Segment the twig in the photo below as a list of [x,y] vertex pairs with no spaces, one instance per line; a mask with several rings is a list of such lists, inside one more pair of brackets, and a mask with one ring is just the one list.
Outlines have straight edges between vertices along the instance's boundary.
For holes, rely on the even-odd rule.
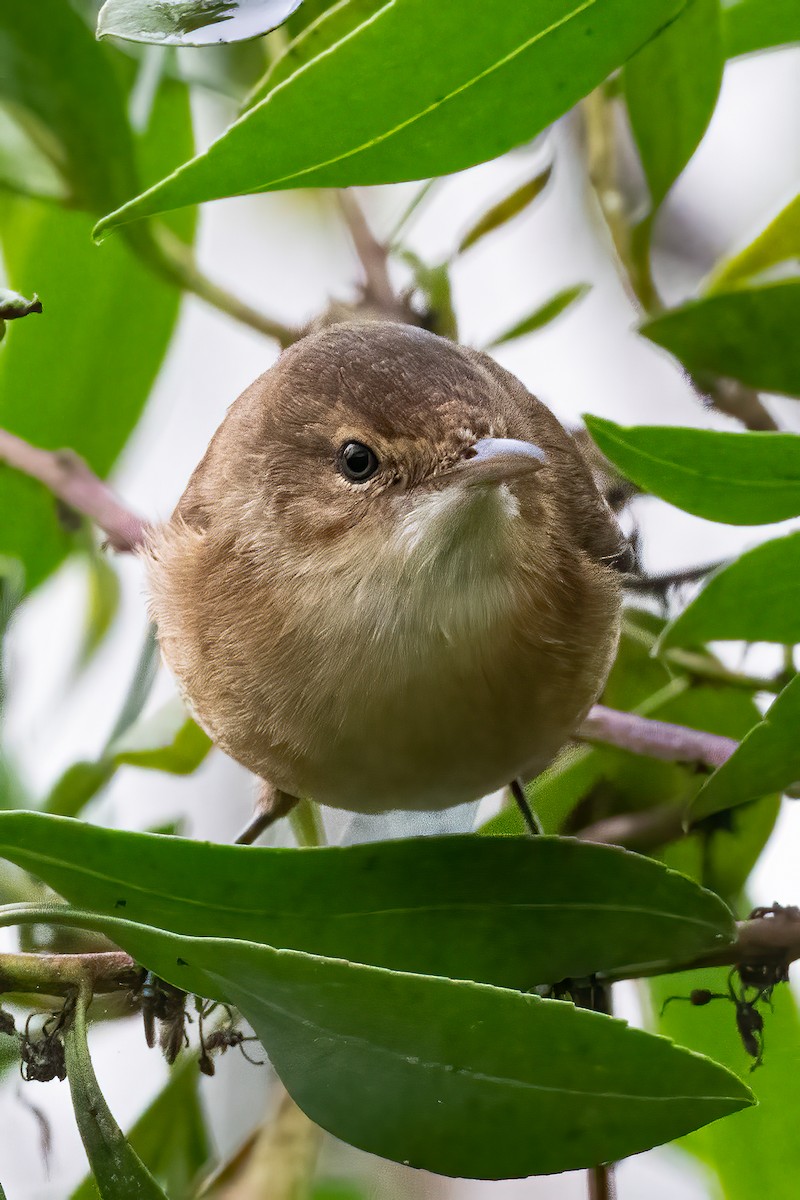
[[800,907],[776,905],[767,910],[755,910],[760,914],[745,921],[737,922],[735,939],[731,943],[681,963],[658,964],[630,971],[601,973],[602,980],[607,983],[617,982],[628,978],[645,978],[696,970],[716,966],[758,966],[773,967],[784,975],[790,964],[800,959]]
[[620,814],[599,820],[578,831],[575,836],[580,840],[600,844],[612,845],[641,852],[645,852],[678,840],[686,834],[683,809],[677,804],[665,804],[650,809]]
[[591,1169],[588,1174],[588,1200],[616,1200],[616,1191],[614,1173],[614,1164],[601,1164]]
[[284,348],[296,342],[303,334],[301,330],[287,326],[253,307],[209,278],[199,269],[189,248],[164,227],[154,227],[149,258],[151,266],[172,283],[192,293],[239,322],[276,341]]
[[[735,939],[726,945],[680,963],[657,963],[631,971],[600,973],[599,980],[604,986],[629,978],[651,977],[714,966],[768,965],[785,969],[800,958],[800,908],[776,906],[750,919],[737,922]],[[72,994],[79,983],[86,979],[96,994],[129,990],[138,969],[133,959],[120,951],[85,954],[0,954],[0,993],[51,995]],[[91,928],[95,920],[92,914],[57,905],[13,904],[0,907],[0,928],[33,923],[48,923],[70,927]]]
[[719,560],[714,562],[656,575],[627,575],[623,580],[624,589],[629,592],[660,595],[665,593],[671,588],[701,581],[714,572],[719,570],[728,565],[730,560]]
[[122,951],[58,954],[8,953],[0,954],[0,993],[19,993],[29,995],[63,996],[73,994],[80,982],[86,980],[94,994],[105,994],[128,990],[135,986],[140,973],[133,959]]
[[750,431],[776,431],[781,428],[765,407],[756,391],[739,381],[726,377],[708,377],[695,375],[690,378],[701,398],[707,399],[708,405],[738,420]]
[[376,239],[352,190],[343,189],[337,193],[342,212],[355,250],[361,264],[364,276],[364,299],[389,316],[397,320],[405,317],[403,302],[396,296],[389,277],[388,268],[388,248]]
[[[753,692],[779,692],[785,687],[794,672],[781,671],[772,676],[759,676],[729,669],[711,656],[694,651],[669,648],[660,652],[658,658],[668,666],[672,665],[696,678],[703,679]],[[623,618],[623,636],[638,642],[652,652],[658,640],[653,633],[630,620]]]
[[[582,104],[586,150],[587,173],[601,214],[611,239],[623,283],[634,305],[651,318],[664,310],[651,269],[650,242],[654,212],[635,224],[632,214],[640,204],[639,198],[626,194],[619,162],[618,132],[614,97],[609,96],[607,85],[597,88]],[[709,375],[687,376],[700,398],[716,409],[739,420],[750,430],[775,430],[779,427],[762,403],[757,391],[731,378]]]
[[33,446],[5,430],[0,429],[0,461],[40,481],[69,508],[93,521],[107,537],[110,545],[117,551],[133,551],[141,544],[146,527],[145,521],[122,504],[107,485],[94,474],[83,460],[70,450],[46,451]]
[[581,726],[578,736],[583,740],[612,745],[641,755],[666,761],[696,763],[716,769],[731,756],[738,744],[735,740],[682,726],[608,708],[601,705],[595,705]]

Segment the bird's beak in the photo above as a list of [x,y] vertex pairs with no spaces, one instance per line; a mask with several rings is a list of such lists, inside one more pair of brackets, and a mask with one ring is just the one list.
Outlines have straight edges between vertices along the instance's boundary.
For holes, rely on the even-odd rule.
[[532,443],[516,439],[487,437],[477,441],[463,460],[448,470],[433,477],[432,483],[456,481],[467,485],[504,482],[531,476],[546,464],[546,455],[540,447]]

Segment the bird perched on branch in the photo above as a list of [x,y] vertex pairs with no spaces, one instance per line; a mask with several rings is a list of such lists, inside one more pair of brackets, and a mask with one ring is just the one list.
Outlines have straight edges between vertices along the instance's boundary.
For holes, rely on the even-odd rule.
[[545,406],[488,357],[411,326],[361,322],[334,326],[298,341],[233,403],[169,521],[151,531],[146,547],[152,608],[164,655],[200,724],[223,749],[265,781],[258,823],[262,826],[301,797],[359,812],[438,809],[462,803],[545,768],[601,692],[616,649],[620,605],[619,572],[627,546],[576,445]]

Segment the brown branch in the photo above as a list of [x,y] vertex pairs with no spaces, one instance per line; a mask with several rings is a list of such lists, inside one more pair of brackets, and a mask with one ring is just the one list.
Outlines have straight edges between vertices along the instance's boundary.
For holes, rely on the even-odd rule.
[[[633,215],[640,210],[642,198],[633,182],[639,176],[623,170],[620,134],[625,125],[618,119],[617,98],[611,94],[607,84],[587,96],[582,105],[587,176],[611,241],[621,280],[633,304],[649,318],[666,311],[652,274],[650,241],[655,213],[636,223]],[[779,427],[764,406],[757,391],[736,380],[709,373],[686,377],[703,403],[739,420],[747,429],[775,431]]]
[[800,907],[776,905],[769,909],[757,909],[751,919],[737,922],[735,939],[731,943],[681,963],[657,964],[631,972],[600,974],[606,984],[624,979],[651,977],[717,966],[761,966],[774,968],[776,975],[785,975],[790,964],[800,959]]
[[626,575],[623,580],[623,588],[629,592],[662,595],[672,588],[702,581],[709,575],[728,565],[731,560],[719,560],[714,562],[654,575]]
[[579,830],[575,836],[580,840],[600,844],[612,845],[645,853],[685,837],[684,812],[680,805],[666,804],[648,809],[616,815],[599,820]]
[[83,460],[70,450],[45,451],[0,428],[0,461],[41,482],[69,508],[93,521],[106,536],[111,547],[120,552],[135,551],[141,543],[147,526],[145,521],[122,504],[107,485],[94,474]]
[[[625,979],[651,977],[715,966],[761,966],[774,968],[777,974],[785,975],[791,963],[800,959],[800,907],[775,905],[768,909],[756,910],[750,919],[736,923],[736,937],[731,943],[680,963],[659,963],[632,971],[599,973],[598,982],[607,985]],[[56,996],[72,994],[77,986],[90,985],[94,994],[127,991],[138,981],[139,969],[133,959],[122,951],[86,954],[0,954],[0,992]],[[59,925],[59,907],[23,906],[7,906],[13,910],[13,923],[49,920]],[[4,919],[3,925],[11,924],[12,920]],[[68,909],[65,923],[70,925]]]
[[338,192],[339,203],[355,250],[362,267],[364,278],[364,299],[393,320],[409,320],[404,304],[396,294],[390,280],[388,269],[389,252],[387,247],[376,239],[352,190],[344,189]]
[[737,380],[721,376],[690,376],[691,381],[701,398],[711,407],[740,421],[749,431],[776,431],[781,428],[764,406],[757,391]]
[[129,990],[138,982],[140,971],[131,957],[122,951],[64,954],[0,953],[0,993],[16,993],[32,995],[62,996],[72,994],[80,983],[85,981],[96,995]]
[[594,705],[580,728],[578,735],[582,740],[612,745],[636,754],[671,762],[697,763],[715,769],[727,761],[739,744],[735,740],[682,726],[611,709],[601,705]]

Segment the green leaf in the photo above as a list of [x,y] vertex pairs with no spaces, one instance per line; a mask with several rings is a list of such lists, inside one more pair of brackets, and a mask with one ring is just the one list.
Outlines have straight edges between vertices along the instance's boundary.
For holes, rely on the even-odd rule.
[[737,254],[721,263],[714,271],[706,283],[704,291],[708,294],[726,290],[777,265],[793,261],[797,264],[800,259],[800,194],[793,198],[749,245]]
[[62,0],[37,0],[36,5],[0,5],[0,98],[28,112],[45,129],[51,158],[62,172],[74,200],[83,207],[100,211],[119,201],[138,185],[133,144],[121,92],[110,61],[75,10]]
[[767,524],[800,515],[800,439],[794,434],[721,432],[669,426],[646,426],[622,427],[599,417],[585,416],[586,427],[596,444],[624,475],[640,487],[693,514],[717,522],[742,525]]
[[797,1062],[800,1057],[800,1013],[789,986],[778,986],[773,997],[773,1011],[764,1008],[765,1050],[763,1065],[750,1075],[750,1062],[736,1030],[733,1005],[720,1000],[699,1008],[680,1000],[671,1002],[660,1017],[661,1006],[670,995],[688,996],[694,987],[726,993],[728,970],[715,969],[652,980],[649,985],[653,1014],[650,1027],[716,1059],[747,1079],[756,1094],[758,1106],[691,1134],[677,1145],[696,1156],[714,1172],[719,1183],[713,1194],[724,1195],[725,1200],[751,1200],[758,1196],[790,1200],[794,1193],[794,1182],[800,1175],[800,1143],[796,1135],[796,1108],[789,1098],[795,1095]]
[[[24,293],[36,289],[43,298],[46,312],[39,321],[22,323],[4,343],[0,357],[0,426],[46,449],[74,448],[101,477],[107,475],[140,416],[168,346],[180,304],[180,291],[156,278],[123,243],[98,250],[90,241],[91,218],[27,199],[7,197],[0,201],[0,236],[9,283]],[[15,513],[15,520],[0,527],[0,552],[24,562],[27,588],[35,588],[58,564],[73,542],[58,519],[56,504],[43,486],[5,469],[0,474],[0,510]],[[160,88],[150,129],[138,145],[147,170],[161,170],[192,141],[187,91],[174,85]],[[181,223],[182,233],[191,233],[193,217]]]
[[303,0],[165,0],[106,0],[98,15],[97,38],[114,36],[128,41],[180,46],[203,46],[240,41],[258,37],[281,25]]
[[578,284],[562,290],[521,320],[493,339],[486,348],[489,349],[539,330],[560,316],[565,310],[588,294],[591,289],[590,284]]
[[34,813],[0,813],[0,854],[37,875],[72,903],[188,934],[241,938],[413,972],[445,975],[522,988],[645,962],[685,959],[732,938],[732,917],[719,899],[645,858],[612,848],[555,839],[430,838],[304,851],[219,845],[104,829]]
[[800,280],[789,280],[707,296],[650,320],[639,328],[642,334],[677,357],[689,371],[701,375],[705,372],[736,379],[757,389],[800,397],[800,340],[795,336],[800,323]]
[[426,327],[442,336],[457,340],[457,320],[453,303],[448,261],[429,265],[410,249],[402,248],[397,251],[397,256],[412,269],[414,289],[420,293],[427,321]]
[[609,1017],[554,1000],[468,982],[400,973],[241,941],[183,937],[112,918],[62,912],[59,921],[101,930],[155,973],[177,986],[234,1004],[252,1025],[292,1098],[311,1119],[337,1137],[370,1153],[449,1176],[476,1178],[511,1178],[571,1170],[640,1152],[749,1105],[750,1090],[724,1068]]
[[[635,812],[663,805],[674,805],[678,817],[699,791],[705,776],[693,766],[647,759],[606,745],[576,748],[563,754],[550,769],[526,788],[527,795],[548,834],[619,814]],[[701,686],[677,675],[670,682],[666,666],[651,656],[652,644],[665,623],[651,614],[628,612],[619,650],[603,699],[610,706],[740,740],[761,719],[759,710],[748,693],[730,686]],[[780,805],[780,797],[773,794],[738,808],[721,821],[701,825],[677,843],[667,845],[658,855],[666,865],[703,882],[724,897],[737,897],[773,828]],[[521,832],[521,819],[514,805],[481,829],[482,833],[507,835]],[[652,635],[646,640],[633,635],[634,621],[636,630],[647,625]]]
[[70,190],[60,171],[37,143],[31,127],[34,123],[25,110],[9,111],[0,103],[0,187],[28,195],[63,202],[69,200]]
[[678,18],[657,37],[646,44],[626,65],[623,72],[623,83],[631,124],[650,192],[652,212],[658,208],[693,155],[703,136],[716,106],[724,64],[719,0],[690,0]]
[[[171,1072],[169,1080],[132,1127],[128,1137],[129,1145],[146,1167],[167,1192],[171,1200],[188,1200],[199,1171],[210,1158],[211,1149],[198,1093],[198,1067],[195,1059],[184,1057]],[[97,1192],[92,1175],[86,1177],[73,1193],[69,1200],[95,1200]]]
[[105,552],[92,546],[85,555],[88,597],[83,636],[79,654],[79,665],[82,669],[89,663],[109,632],[118,613],[121,595],[119,576]]
[[797,735],[800,724],[800,675],[796,675],[773,702],[762,721],[753,728],[734,753],[708,780],[690,809],[690,818],[694,823],[711,814],[729,809],[774,791],[780,792],[800,780],[800,740]]
[[723,21],[726,57],[730,58],[793,43],[800,41],[800,10],[795,0],[724,0]]
[[192,773],[202,762],[212,747],[211,739],[188,715],[180,697],[175,696],[156,712],[139,720],[112,742],[109,748],[109,755],[117,765],[126,764],[143,768],[159,770],[179,775]]
[[154,628],[149,625],[142,649],[120,711],[104,749],[97,760],[80,761],[70,766],[56,782],[42,806],[46,812],[68,817],[75,817],[85,806],[112,778],[119,764],[111,753],[111,747],[137,720],[151,691],[159,661],[159,652]]
[[101,1200],[167,1200],[166,1196],[128,1143],[110,1111],[97,1081],[91,1061],[87,1043],[85,1002],[80,997],[64,1037],[67,1071],[75,1118]]
[[535,177],[525,182],[493,206],[476,221],[459,242],[457,253],[461,254],[488,234],[499,228],[522,213],[545,189],[552,175],[552,166],[548,166],[545,170],[537,173]]
[[659,648],[674,645],[692,646],[710,640],[740,639],[748,642],[762,641],[789,644],[800,642],[800,606],[797,601],[800,590],[800,531],[781,538],[773,539],[743,554],[740,558],[711,576],[698,596],[667,628],[659,643]]
[[126,222],[196,202],[268,189],[396,182],[452,172],[493,157],[536,135],[600,82],[683,7],[684,0],[581,0],[544,0],[534,6],[506,0],[490,9],[480,0],[391,0],[326,52],[318,55],[247,111],[204,153],[100,222],[97,235]]
[[58,779],[47,796],[44,807],[48,813],[66,817],[75,817],[86,805],[110,780],[114,773],[114,764],[104,759],[98,761],[82,760],[70,765]]
[[284,82],[313,60],[330,51],[342,41],[349,37],[381,10],[386,0],[349,0],[345,3],[327,3],[320,5],[316,0],[312,8],[312,0],[306,0],[288,23],[289,31],[295,35],[284,51],[275,58],[263,76],[245,99],[243,106],[244,111],[253,107]]

